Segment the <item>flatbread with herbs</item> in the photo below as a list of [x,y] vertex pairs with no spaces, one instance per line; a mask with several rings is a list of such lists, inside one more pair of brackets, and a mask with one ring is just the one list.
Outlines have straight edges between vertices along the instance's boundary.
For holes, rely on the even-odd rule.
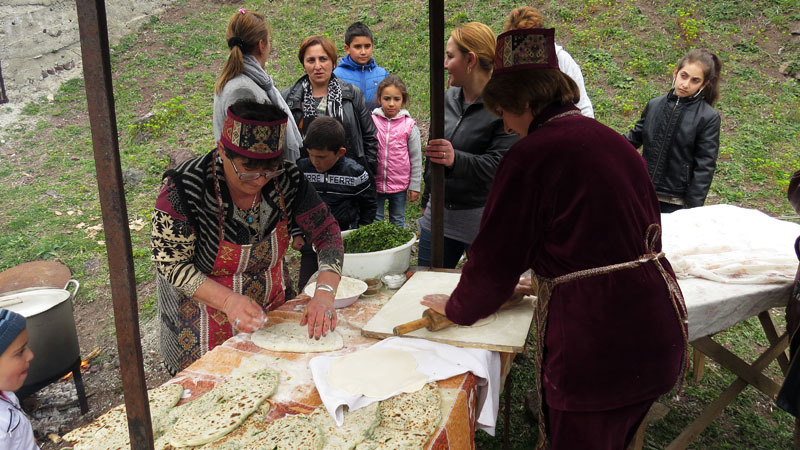
[[[63,436],[63,439],[74,444],[73,448],[77,450],[130,448],[129,435],[125,404],[113,408],[94,421],[80,428],[71,431]],[[157,425],[179,401],[183,393],[183,388],[179,383],[163,385],[148,391],[150,413],[155,437],[160,429]]]
[[441,421],[441,398],[436,382],[426,384],[423,388],[411,393],[404,393],[380,402],[379,411],[381,418],[380,425],[369,434],[367,439],[357,446],[355,450],[422,449],[430,438],[431,434],[438,426]]
[[228,379],[201,397],[189,403],[189,407],[170,430],[169,444],[178,448],[204,445],[218,440],[235,429],[249,416],[258,409],[261,404],[276,391],[278,383],[278,374],[269,368],[249,374]]
[[324,435],[325,439],[323,450],[350,450],[366,439],[367,435],[371,433],[380,422],[379,405],[375,402],[365,407],[352,411],[345,412],[343,424],[339,427],[322,404],[308,416],[319,428]]

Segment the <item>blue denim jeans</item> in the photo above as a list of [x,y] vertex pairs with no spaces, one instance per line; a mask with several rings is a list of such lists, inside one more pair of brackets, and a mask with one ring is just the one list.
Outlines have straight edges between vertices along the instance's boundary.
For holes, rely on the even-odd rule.
[[385,203],[388,199],[389,219],[392,224],[402,227],[405,225],[405,217],[407,197],[407,190],[395,193],[377,194],[377,200],[376,221],[384,221],[384,215]]
[[[443,261],[443,268],[447,268],[454,269],[458,263],[461,257],[469,248],[469,244],[445,237],[444,236]],[[420,227],[420,235],[418,249],[418,266],[430,266],[431,242],[431,236],[429,231]]]

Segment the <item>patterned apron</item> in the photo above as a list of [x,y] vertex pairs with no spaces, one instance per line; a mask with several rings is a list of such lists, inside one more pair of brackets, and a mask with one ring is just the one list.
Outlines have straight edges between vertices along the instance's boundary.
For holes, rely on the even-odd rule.
[[[274,230],[255,244],[240,245],[226,241],[224,237],[222,202],[218,181],[215,186],[219,208],[218,216],[220,244],[212,271],[208,274],[209,278],[227,287],[237,293],[248,296],[260,305],[264,311],[273,310],[285,302],[283,271],[283,257],[289,245],[288,222],[283,191],[277,179],[273,179],[280,196],[281,219]],[[166,330],[174,339],[167,339],[164,358],[168,368],[172,372],[183,370],[210,350],[234,335],[235,331],[224,312],[184,296],[173,288],[173,292],[178,296],[178,304],[176,329]]]

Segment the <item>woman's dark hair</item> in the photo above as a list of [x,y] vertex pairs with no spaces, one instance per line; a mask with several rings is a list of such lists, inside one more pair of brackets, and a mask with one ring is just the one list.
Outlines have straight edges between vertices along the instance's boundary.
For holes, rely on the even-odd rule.
[[500,108],[516,114],[522,114],[528,105],[534,117],[546,107],[552,104],[563,105],[568,105],[577,103],[580,97],[580,92],[575,82],[568,76],[556,68],[546,68],[515,71],[492,75],[484,90],[482,95],[485,106],[490,112],[495,112]]
[[304,141],[304,145],[306,149],[317,150],[326,150],[334,152],[338,152],[340,148],[346,147],[346,139],[344,127],[341,122],[335,118],[328,116],[319,116],[314,119],[308,127]]
[[[270,104],[265,104],[247,100],[237,102],[230,106],[231,110],[237,117],[248,120],[254,120],[266,122],[271,122],[287,118],[287,114],[278,106]],[[228,159],[233,159],[242,160],[245,167],[250,170],[273,170],[282,165],[284,158],[283,152],[279,157],[268,159],[258,159],[245,157],[225,147],[225,154]]]
[[409,100],[408,90],[400,77],[396,75],[389,75],[381,81],[378,86],[376,92],[376,100],[380,101],[379,100],[383,90],[384,89],[389,86],[393,86],[397,88],[402,94],[403,106],[407,104]]
[[676,71],[681,69],[687,64],[696,63],[702,66],[705,81],[707,82],[706,86],[702,89],[701,96],[706,102],[713,106],[719,97],[719,83],[722,64],[717,55],[706,49],[693,49],[686,54],[676,65]]

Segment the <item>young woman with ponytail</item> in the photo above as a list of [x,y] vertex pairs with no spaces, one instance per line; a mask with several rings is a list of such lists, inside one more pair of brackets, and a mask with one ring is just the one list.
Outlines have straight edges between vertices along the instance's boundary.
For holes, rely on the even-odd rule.
[[[261,14],[242,8],[232,15],[228,22],[225,38],[230,52],[221,72],[216,80],[213,111],[213,128],[215,140],[219,141],[228,107],[241,100],[247,100],[279,106],[288,116],[291,112],[273,82],[272,77],[265,72],[264,67],[270,52],[271,34],[267,22]],[[286,127],[285,159],[292,162],[297,161],[302,143],[302,137],[292,120]]]
[[643,146],[642,154],[647,163],[649,173],[658,195],[662,213],[668,213],[684,208],[703,206],[713,178],[719,148],[720,116],[713,106],[719,96],[719,86],[721,62],[715,54],[705,49],[694,49],[681,59],[674,70],[672,87],[667,94],[650,100],[638,122],[625,136],[635,148]]

